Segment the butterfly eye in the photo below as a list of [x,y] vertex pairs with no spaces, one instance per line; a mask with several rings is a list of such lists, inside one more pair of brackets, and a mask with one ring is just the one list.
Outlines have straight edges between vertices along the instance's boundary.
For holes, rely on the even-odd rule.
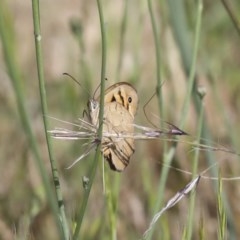
[[129,104],[130,103],[132,102],[132,98],[130,96],[128,99]]

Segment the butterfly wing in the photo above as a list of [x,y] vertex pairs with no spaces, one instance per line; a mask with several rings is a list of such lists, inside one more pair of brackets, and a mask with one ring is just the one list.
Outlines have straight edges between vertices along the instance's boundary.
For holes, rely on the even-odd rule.
[[[137,110],[138,103],[138,99],[137,92],[131,84],[125,82],[121,82],[113,85],[106,89],[104,99],[104,116],[103,127],[104,137],[102,140],[102,150],[104,158],[107,160],[112,170],[123,171],[129,163],[130,158],[134,152],[134,138],[130,136],[134,134],[134,128],[133,124],[135,115]],[[89,114],[93,125],[98,125],[99,101],[99,96],[97,99],[89,102]],[[125,137],[121,137],[120,135],[125,135]],[[98,108],[94,108],[95,105]],[[110,136],[112,134],[115,136]],[[116,134],[118,135],[116,138]]]
[[[102,143],[102,150],[104,157],[108,162],[112,170],[123,171],[129,163],[130,158],[134,152],[134,138],[130,136],[134,131],[133,123],[134,119],[128,111],[120,104],[116,102],[112,102],[105,105],[104,115],[104,119],[103,132],[109,135],[109,137],[104,137]],[[116,136],[110,136],[112,132]],[[123,137],[128,136],[130,137]]]
[[134,117],[136,113],[138,105],[138,97],[137,92],[131,84],[125,82],[121,82],[113,85],[106,89],[105,94],[104,102],[107,103],[113,102],[117,102],[127,109],[128,112]]

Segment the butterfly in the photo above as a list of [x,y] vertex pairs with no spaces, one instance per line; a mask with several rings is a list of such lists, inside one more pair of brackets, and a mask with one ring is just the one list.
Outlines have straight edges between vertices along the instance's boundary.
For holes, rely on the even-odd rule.
[[[134,153],[135,149],[135,145],[134,143],[136,139],[155,139],[162,138],[163,136],[186,135],[188,134],[186,133],[174,125],[167,122],[168,128],[165,132],[165,130],[155,129],[144,126],[134,124],[134,121],[138,106],[138,96],[137,92],[133,86],[126,82],[121,82],[114,84],[105,90],[104,97],[104,106],[103,125],[103,130],[102,139],[98,139],[96,135],[99,124],[100,97],[89,99],[87,106],[88,106],[87,116],[89,120],[79,119],[82,123],[79,127],[84,131],[73,131],[66,129],[58,129],[49,131],[53,137],[60,139],[70,139],[74,140],[81,139],[91,139],[91,143],[84,153],[69,166],[68,169],[75,165],[79,161],[89,154],[94,147],[99,143],[101,144],[101,151],[105,160],[108,162],[111,169],[117,171],[121,172],[128,166],[131,157]],[[138,128],[138,132],[134,132],[134,128]],[[60,120],[61,122],[68,123]]]
[[[134,132],[134,118],[136,114],[138,105],[138,97],[137,92],[131,84],[124,82],[120,82],[113,85],[106,89],[104,99],[103,134],[103,138],[101,142],[102,147],[101,148],[104,157],[107,161],[111,169],[117,171],[122,171],[128,166],[130,159],[133,154],[135,150],[133,134]],[[99,109],[99,97],[96,99],[90,99],[88,103],[90,122],[97,127],[99,125],[98,121]],[[120,137],[124,135],[130,137]],[[106,137],[107,134],[110,137]]]

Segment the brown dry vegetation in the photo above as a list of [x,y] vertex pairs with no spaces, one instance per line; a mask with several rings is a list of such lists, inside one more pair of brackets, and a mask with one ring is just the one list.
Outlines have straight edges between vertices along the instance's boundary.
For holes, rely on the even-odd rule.
[[[97,6],[95,1],[59,1],[40,1],[43,55],[49,115],[72,122],[81,116],[89,97],[85,90],[80,88],[63,76],[62,72],[68,72],[81,82],[92,94],[100,82],[101,60],[101,36]],[[0,169],[0,239],[7,239],[58,239],[51,212],[46,202],[41,180],[20,121],[15,96],[8,74],[1,46],[0,53]],[[239,80],[240,52],[239,48],[240,38],[229,17],[220,1],[206,1],[204,3],[202,27],[197,65],[197,85],[205,88],[207,93],[204,99],[205,123],[208,127],[214,141],[237,151],[240,143],[239,131],[240,113],[240,84]],[[143,107],[156,89],[156,69],[155,50],[150,18],[146,1],[129,1],[127,25],[124,41],[125,47],[122,56],[122,67],[119,77],[116,73],[119,53],[120,29],[125,1],[102,1],[106,24],[107,46],[107,67],[106,71],[107,85],[120,81],[130,82],[136,87],[140,100],[136,122],[140,124],[151,126],[144,116]],[[152,217],[161,173],[163,144],[161,140],[136,142],[136,151],[127,169],[122,174],[111,172],[106,166],[107,178],[112,180],[109,188],[116,188],[116,175],[121,175],[118,199],[117,224],[117,239],[138,239],[146,229]],[[35,54],[31,1],[16,1],[8,0],[7,6],[14,25],[17,62],[22,74],[22,84],[27,108],[43,159],[51,180],[50,168],[41,113]],[[159,28],[161,39],[161,61],[165,115],[163,120],[178,125],[181,115],[182,106],[186,92],[186,81],[187,75],[184,70],[178,44],[174,37],[167,4],[160,1],[153,1],[155,15]],[[81,142],[53,140],[54,146],[54,156],[57,162],[64,201],[69,225],[72,225],[83,195],[82,176],[87,175],[94,153],[70,170],[65,169],[72,161],[84,151]],[[111,239],[109,227],[110,222],[103,188],[101,166],[99,166],[90,197],[81,232],[82,239]],[[216,239],[218,222],[217,211],[217,195],[211,180],[202,180],[197,188],[194,218],[193,239],[197,239],[202,220],[205,239]],[[187,219],[189,197],[185,197],[178,205],[166,212],[157,224],[154,239],[171,239],[180,239]],[[240,196],[239,181],[229,181],[223,185],[232,215],[231,220],[234,226],[236,236],[240,236],[239,227],[240,210],[238,204]],[[239,176],[239,157],[233,154],[221,152],[213,152],[214,162],[218,163],[223,177]],[[163,200],[166,201],[191,180],[191,176],[170,169]],[[191,172],[193,153],[188,144],[181,143],[178,147],[171,165]],[[197,131],[198,116],[192,103],[189,109],[184,130],[195,137]],[[196,8],[192,1],[185,1],[186,15],[189,26],[189,35],[193,41]],[[159,125],[159,115],[156,98],[147,106],[147,111],[152,121]],[[81,44],[71,29],[73,22],[80,24],[82,31]],[[203,151],[199,159],[199,173],[207,167],[206,156]],[[52,129],[62,125],[50,119]],[[239,2],[233,1],[238,13],[240,8]],[[211,176],[210,170],[206,175]],[[184,140],[191,139],[185,136]]]

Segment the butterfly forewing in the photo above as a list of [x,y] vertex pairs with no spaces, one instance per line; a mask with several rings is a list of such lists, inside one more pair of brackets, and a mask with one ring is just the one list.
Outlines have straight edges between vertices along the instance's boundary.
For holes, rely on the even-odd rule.
[[138,105],[138,97],[137,92],[131,84],[125,82],[121,82],[113,85],[108,88],[105,93],[105,97],[104,99],[105,103],[113,102],[117,102],[127,109],[130,114],[134,117],[136,113]]
[[[105,136],[112,133],[122,135],[130,135],[134,133],[134,117],[136,113],[137,109],[138,101],[138,97],[136,91],[130,84],[123,82],[112,85],[105,91],[104,104],[104,113],[103,132],[108,134],[102,134]],[[124,137],[104,137],[102,140],[102,150],[104,158],[108,161],[111,169],[118,171],[123,171],[129,163],[130,158],[134,152],[134,138],[132,137],[128,138]],[[91,120],[92,124],[98,126],[99,102],[99,97],[97,101],[93,99],[89,101],[89,113]]]

